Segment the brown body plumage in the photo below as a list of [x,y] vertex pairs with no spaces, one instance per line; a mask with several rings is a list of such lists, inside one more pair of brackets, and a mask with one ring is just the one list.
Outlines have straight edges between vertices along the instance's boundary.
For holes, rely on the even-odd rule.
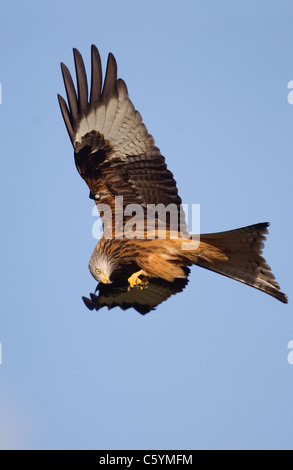
[[[187,227],[183,216],[179,229],[173,227],[171,214],[166,220],[167,233],[165,239],[158,238],[157,226],[159,222],[159,217],[156,213],[155,239],[140,238],[128,239],[125,232],[125,225],[132,219],[132,215],[125,216],[119,227],[115,223],[118,210],[116,202],[117,197],[122,198],[121,214],[129,204],[139,204],[143,210],[142,220],[146,217],[148,206],[157,204],[172,205],[174,211],[182,214],[182,203],[172,173],[168,170],[164,159],[129,98],[127,88],[123,80],[117,78],[117,66],[113,55],[109,54],[105,78],[103,86],[100,56],[96,47],[92,45],[92,70],[90,95],[88,98],[88,87],[84,64],[80,53],[74,48],[74,55],[77,79],[77,95],[70,73],[65,65],[61,65],[68,101],[69,109],[63,98],[58,94],[61,111],[74,149],[75,161],[78,171],[89,187],[91,196],[95,201],[99,210],[102,214],[105,234],[109,228],[112,235],[110,239],[104,235],[97,245],[90,260],[90,271],[97,280],[107,283],[131,270],[139,270],[129,280],[131,287],[139,282],[139,274],[152,278],[161,278],[171,282],[178,278],[186,278],[184,267],[194,264],[219,273],[249,285],[269,294],[286,304],[288,298],[281,291],[269,267],[261,254],[268,223],[258,224],[226,232],[202,235],[197,249],[186,247],[186,243],[192,243],[192,239],[186,241]],[[111,216],[105,216],[105,204],[111,209]],[[172,239],[170,233],[177,233],[178,239]],[[144,224],[140,233],[146,233]]]
[[136,266],[144,271],[148,277],[158,277],[170,282],[177,278],[185,278],[186,274],[182,268],[186,266],[197,265],[239,281],[265,292],[283,302],[287,303],[287,296],[281,290],[265,260],[261,255],[268,223],[261,223],[231,231],[201,235],[199,247],[195,250],[182,250],[182,244],[189,241],[180,239],[130,240],[101,239],[97,245],[94,254],[105,254],[113,266],[112,278],[124,272],[128,272],[131,266]]

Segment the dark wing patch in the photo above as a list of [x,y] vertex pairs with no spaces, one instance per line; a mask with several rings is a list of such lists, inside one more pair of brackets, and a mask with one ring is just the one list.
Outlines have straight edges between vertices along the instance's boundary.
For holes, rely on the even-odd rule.
[[[97,290],[98,294],[90,294],[90,298],[82,297],[85,304],[90,310],[99,310],[103,307],[107,307],[109,310],[117,306],[124,310],[131,308],[133,308],[138,312],[143,315],[155,309],[160,304],[165,301],[173,295],[182,292],[188,283],[188,279],[176,279],[173,283],[157,278],[151,278],[146,289],[133,288],[130,292],[127,290],[128,284],[128,280],[117,280],[110,285],[98,284]],[[190,270],[186,268],[186,274],[189,274]]]

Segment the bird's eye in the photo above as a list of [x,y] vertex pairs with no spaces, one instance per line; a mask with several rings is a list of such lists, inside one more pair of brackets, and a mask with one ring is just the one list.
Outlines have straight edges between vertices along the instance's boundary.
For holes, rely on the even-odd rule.
[[101,274],[101,270],[96,268],[95,271],[95,272],[97,275]]
[[94,197],[95,199],[96,200],[100,200],[101,199],[101,195],[102,194],[98,193],[97,194],[96,193]]

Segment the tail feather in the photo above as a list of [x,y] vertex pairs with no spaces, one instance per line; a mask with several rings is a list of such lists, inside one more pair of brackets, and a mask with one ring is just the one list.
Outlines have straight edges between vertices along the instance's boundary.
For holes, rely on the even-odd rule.
[[266,261],[261,255],[264,244],[268,230],[269,223],[262,223],[234,230],[218,233],[201,235],[200,242],[213,247],[221,251],[225,255],[222,259],[207,260],[205,256],[198,256],[195,264],[244,283],[262,291],[274,297],[284,303],[288,303],[288,298],[280,289],[280,287]]

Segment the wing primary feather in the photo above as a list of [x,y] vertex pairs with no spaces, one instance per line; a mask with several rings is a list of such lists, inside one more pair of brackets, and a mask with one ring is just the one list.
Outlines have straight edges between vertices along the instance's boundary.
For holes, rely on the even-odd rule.
[[57,96],[63,118],[69,135],[71,141],[74,146],[74,136],[75,134],[73,129],[69,111],[66,103],[64,99],[58,94]]
[[70,111],[72,118],[72,122],[73,124],[77,122],[78,118],[78,104],[77,97],[75,89],[71,75],[68,69],[65,64],[61,63],[61,68],[64,82]]
[[128,96],[128,91],[127,86],[124,80],[120,78],[117,81],[117,88],[119,92],[120,95],[120,93],[126,95],[124,96]]
[[106,102],[112,97],[118,97],[117,84],[117,64],[115,59],[112,53],[109,53],[108,57],[106,73],[103,90],[102,95],[102,99]]
[[78,98],[78,102],[79,112],[85,114],[88,106],[88,86],[86,73],[84,63],[81,54],[75,47],[73,50],[74,58],[76,73],[77,80]]
[[91,105],[95,105],[99,101],[101,97],[102,79],[102,73],[101,60],[99,52],[95,45],[91,45],[91,80],[90,103]]

